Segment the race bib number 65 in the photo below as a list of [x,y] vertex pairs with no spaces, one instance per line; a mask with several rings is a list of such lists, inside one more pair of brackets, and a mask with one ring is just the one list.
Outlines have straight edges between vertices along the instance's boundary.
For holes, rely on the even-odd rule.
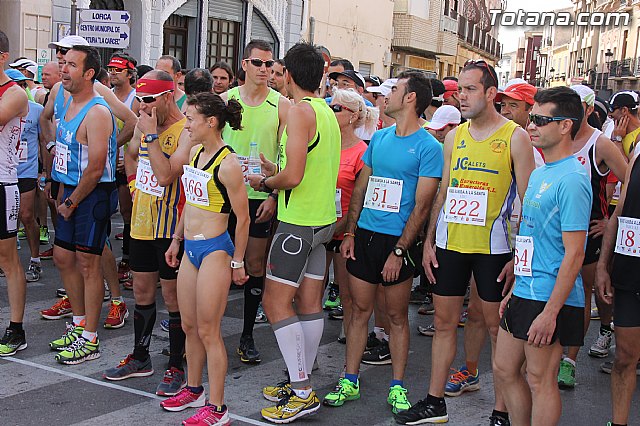
[[533,237],[528,236],[516,236],[516,241],[514,263],[514,271],[515,275],[532,277],[532,262],[534,251]]
[[615,246],[615,253],[636,257],[640,257],[640,219],[625,217],[618,217],[618,231]]
[[444,208],[444,221],[448,222],[479,226],[485,226],[486,218],[488,191],[468,188],[449,187],[447,191],[447,196]]
[[364,208],[388,212],[398,213],[400,208],[403,184],[403,180],[370,176],[369,179],[364,202]]
[[55,156],[53,160],[54,169],[59,173],[67,175],[68,150],[69,152],[67,145],[63,144],[59,142],[56,142],[55,151]]

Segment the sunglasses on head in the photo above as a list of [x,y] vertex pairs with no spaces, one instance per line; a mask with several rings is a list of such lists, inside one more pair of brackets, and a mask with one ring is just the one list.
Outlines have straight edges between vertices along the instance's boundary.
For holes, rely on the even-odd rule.
[[56,49],[56,53],[59,53],[63,55],[67,55],[65,54],[71,49],[61,47],[57,47]]
[[537,127],[542,127],[547,125],[552,122],[557,122],[565,120],[577,121],[577,118],[566,117],[562,116],[556,116],[552,117],[535,114],[529,114],[529,120]]
[[270,60],[264,61],[258,58],[249,58],[245,60],[248,61],[253,65],[256,67],[260,68],[264,64],[267,68],[271,68],[275,62],[274,60]]
[[477,67],[486,69],[494,81],[495,81],[496,85],[498,85],[497,77],[492,70],[487,62],[483,60],[477,60],[469,59],[471,60],[467,60],[464,64],[464,68],[468,65],[472,65]]
[[157,98],[167,93],[172,92],[174,91],[172,90],[166,90],[164,91],[153,95],[143,96],[141,97],[136,95],[135,98],[141,103],[149,104],[154,102]]
[[340,104],[332,104],[331,103],[330,108],[336,113],[340,112],[344,110],[354,113],[356,112],[347,107]]

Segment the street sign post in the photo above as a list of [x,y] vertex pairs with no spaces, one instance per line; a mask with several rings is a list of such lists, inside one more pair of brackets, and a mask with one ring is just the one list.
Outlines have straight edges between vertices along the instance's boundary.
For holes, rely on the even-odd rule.
[[130,15],[127,11],[87,9],[80,11],[80,22],[78,34],[86,39],[89,44],[96,47],[101,47],[119,49],[124,49],[129,47],[130,30]]

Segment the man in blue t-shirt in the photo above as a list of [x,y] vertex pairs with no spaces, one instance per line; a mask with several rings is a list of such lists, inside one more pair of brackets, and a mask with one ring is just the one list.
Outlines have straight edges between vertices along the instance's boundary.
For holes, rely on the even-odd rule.
[[[556,87],[537,92],[528,128],[533,146],[542,149],[546,163],[531,174],[523,202],[522,221],[516,241],[514,268],[516,276],[516,282],[509,295],[503,300],[500,309],[502,319],[493,364],[496,387],[501,389],[513,424],[557,424],[561,414],[561,402],[556,378],[563,346],[582,346],[584,330],[584,297],[582,279],[579,274],[584,257],[592,197],[590,183],[583,166],[573,157],[572,142],[584,117],[580,97],[568,87]],[[521,373],[521,365],[526,361],[527,381]]]
[[[410,408],[403,382],[409,343],[408,320],[408,304],[415,268],[422,258],[414,250],[418,236],[424,228],[442,174],[443,158],[441,146],[419,123],[419,115],[431,101],[431,87],[427,78],[417,71],[400,74],[389,96],[386,113],[396,120],[397,125],[375,133],[363,158],[365,164],[358,177],[351,199],[341,251],[347,262],[350,290],[353,302],[351,319],[347,335],[346,376],[340,380],[336,389],[325,397],[324,405],[341,406],[346,400],[357,399],[359,395],[358,371],[367,339],[367,325],[372,312],[378,285],[384,286],[385,308],[389,318],[389,342],[384,341],[379,346],[388,346],[393,360],[393,375],[387,400],[394,413]],[[371,351],[366,355],[374,357],[380,352]]]

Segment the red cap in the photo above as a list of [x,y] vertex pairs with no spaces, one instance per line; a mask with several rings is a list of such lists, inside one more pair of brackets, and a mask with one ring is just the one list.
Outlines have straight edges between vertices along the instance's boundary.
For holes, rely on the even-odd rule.
[[133,64],[133,63],[126,59],[119,57],[112,57],[107,67],[112,67],[122,69],[133,69],[135,68]]
[[458,82],[454,80],[444,80],[443,83],[445,87],[445,93],[444,93],[442,98],[447,99],[454,95],[455,94],[457,94],[459,90],[458,86]]
[[526,102],[527,104],[532,105],[534,104],[534,97],[537,91],[537,88],[530,84],[526,83],[521,83],[519,84],[514,84],[508,87],[502,92],[497,93],[496,98],[496,102],[501,102],[503,96],[505,96],[517,100],[521,100]]

